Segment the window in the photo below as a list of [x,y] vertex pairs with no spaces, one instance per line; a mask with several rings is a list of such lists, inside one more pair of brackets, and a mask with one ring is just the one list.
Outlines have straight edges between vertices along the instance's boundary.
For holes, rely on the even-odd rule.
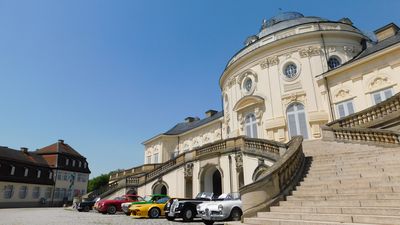
[[84,166],[84,168],[87,168],[87,163],[85,161]]
[[306,118],[304,107],[305,106],[299,103],[295,103],[290,105],[287,109],[287,114],[288,126],[289,136],[292,137],[298,135],[302,135],[304,139],[308,139],[307,123]]
[[329,58],[328,63],[329,69],[333,69],[339,67],[341,64],[340,60],[337,56],[333,56]]
[[27,186],[21,186],[19,192],[19,197],[20,199],[24,199],[26,198],[28,189]]
[[337,104],[336,106],[337,112],[338,117],[341,118],[349,115],[353,113],[354,113],[354,109],[353,105],[352,100],[350,100],[348,101],[342,102]]
[[4,194],[4,198],[7,199],[11,199],[13,195],[13,189],[14,189],[13,185],[5,185],[4,188],[4,192],[3,192]]
[[371,94],[373,99],[374,104],[377,104],[393,96],[393,93],[392,88],[388,88],[388,89],[381,90],[376,92],[374,92]]
[[40,195],[40,187],[35,187],[33,188],[32,197],[34,199],[38,199]]
[[253,83],[252,79],[248,77],[249,78],[246,78],[243,84],[244,86],[244,88],[246,92],[250,92],[252,89]]
[[82,162],[80,161],[79,160],[78,166],[81,167],[82,166]]
[[284,75],[288,78],[292,79],[293,78],[297,75],[297,68],[296,64],[292,63],[290,63],[286,65],[284,69]]
[[75,167],[75,160],[72,160],[72,166]]
[[155,153],[154,156],[154,163],[158,163],[159,161],[158,162],[158,157],[159,153]]
[[81,174],[78,174],[77,177],[77,182],[80,182],[81,180]]
[[52,179],[53,173],[51,172],[49,172],[49,179]]
[[150,164],[151,164],[151,156],[147,156],[147,163]]
[[60,171],[57,175],[57,179],[60,180],[62,179],[62,173]]
[[257,122],[255,117],[254,114],[250,113],[252,114],[248,114],[245,119],[245,124],[246,136],[250,137],[251,138],[257,138]]
[[60,197],[62,198],[66,197],[67,193],[66,188],[62,188],[60,191]]
[[69,162],[69,159],[67,157],[65,162],[66,166],[68,166]]
[[15,173],[15,167],[11,165],[10,174],[10,175],[14,175]]
[[41,176],[41,170],[37,170],[37,178],[40,178]]
[[29,172],[29,169],[28,168],[24,168],[24,176],[27,177]]
[[47,199],[50,199],[51,197],[51,193],[52,189],[53,188],[50,187],[46,188],[46,189],[44,197]]
[[72,198],[72,189],[69,188],[66,196],[68,199]]
[[66,181],[68,180],[68,173],[66,172],[64,172],[63,180]]

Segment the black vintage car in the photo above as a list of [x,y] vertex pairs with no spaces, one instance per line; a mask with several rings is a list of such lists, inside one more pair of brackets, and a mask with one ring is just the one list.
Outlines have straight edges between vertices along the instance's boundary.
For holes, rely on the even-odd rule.
[[171,221],[175,219],[176,218],[182,218],[184,222],[185,221],[192,221],[195,216],[196,218],[197,214],[197,210],[196,209],[197,205],[205,201],[210,201],[213,199],[214,195],[213,193],[207,192],[202,192],[197,195],[195,199],[177,199],[179,198],[172,199],[168,202],[164,209],[166,218]]
[[76,209],[80,212],[88,212],[93,209],[94,204],[100,199],[98,198],[95,199],[91,201],[84,201],[76,204]]

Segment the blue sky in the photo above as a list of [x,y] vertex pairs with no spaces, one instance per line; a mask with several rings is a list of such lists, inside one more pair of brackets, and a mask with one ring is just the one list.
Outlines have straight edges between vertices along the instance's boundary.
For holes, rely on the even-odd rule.
[[362,31],[372,31],[390,22],[400,23],[400,1],[351,1],[231,1],[143,0],[132,1],[68,0],[62,1],[0,0],[0,127],[0,145],[18,149],[23,146],[33,150],[63,139],[87,158],[92,172],[92,177],[119,168],[127,168],[143,164],[143,148],[141,142],[167,130],[188,116],[204,116],[204,112],[210,109],[221,109],[221,100],[218,80],[227,62],[243,45],[245,38],[258,32],[262,19],[272,17],[281,11],[297,11],[309,16],[318,16],[333,20],[348,16]]

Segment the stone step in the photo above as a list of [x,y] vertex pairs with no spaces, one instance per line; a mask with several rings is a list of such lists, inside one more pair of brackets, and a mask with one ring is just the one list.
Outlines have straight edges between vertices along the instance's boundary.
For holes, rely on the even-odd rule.
[[381,174],[373,173],[375,174],[368,173],[364,174],[355,174],[349,175],[335,176],[315,177],[305,177],[302,181],[307,182],[313,183],[311,182],[326,181],[328,185],[330,181],[334,182],[338,180],[343,182],[340,183],[343,183],[347,181],[352,181],[354,182],[355,180],[362,181],[362,180],[369,181],[367,180],[374,181],[400,181],[400,176],[397,176],[397,174],[389,174],[385,173]]
[[[373,224],[361,223],[342,223],[334,222],[314,221],[295,220],[281,219],[262,218],[258,218],[254,217],[256,218],[244,218],[244,223],[242,224],[261,225],[371,225]],[[230,222],[226,224],[231,224],[231,223]],[[232,224],[233,225],[238,225],[236,224]]]
[[302,195],[312,195],[331,194],[352,194],[383,193],[400,193],[400,185],[395,188],[394,188],[390,186],[376,187],[362,187],[364,188],[357,187],[353,187],[349,186],[351,187],[337,188],[313,188],[302,188],[304,189],[297,188],[297,190],[293,191],[292,194],[293,196]]
[[338,179],[344,179],[363,178],[376,177],[395,176],[393,177],[399,176],[400,178],[400,170],[380,171],[372,170],[374,171],[367,170],[365,170],[361,172],[359,171],[350,172],[338,173],[321,173],[307,174],[306,178],[310,179],[314,179],[321,180],[329,179],[329,180],[337,178]]
[[358,161],[345,163],[340,163],[324,164],[311,162],[311,169],[315,170],[322,169],[342,168],[362,168],[372,166],[376,166],[395,165],[399,162],[399,159],[393,159],[395,160],[369,162],[362,162]]
[[265,218],[280,219],[302,220],[311,221],[316,221],[348,223],[368,223],[381,224],[400,225],[400,216],[393,216],[371,215],[360,215],[338,214],[325,214],[303,213],[291,213],[269,212],[264,213],[258,213],[258,218],[261,219]]
[[398,154],[389,154],[387,155],[379,156],[373,155],[375,156],[362,156],[364,157],[356,156],[352,156],[341,158],[334,158],[320,159],[313,157],[312,160],[313,163],[324,164],[345,163],[364,162],[370,162],[389,161],[398,160],[400,159],[400,155]]
[[287,201],[294,200],[317,200],[321,201],[330,200],[361,200],[368,199],[372,200],[374,199],[379,200],[383,200],[387,199],[390,200],[399,199],[400,201],[400,193],[368,193],[346,194],[316,194],[312,195],[308,194],[300,194],[296,193],[296,195],[288,196],[287,197]]
[[351,207],[394,207],[399,208],[400,206],[400,201],[398,200],[330,200],[322,201],[302,200],[293,200],[289,201],[283,201],[279,203],[280,205],[285,206],[294,206],[298,207],[303,206],[314,207],[318,206],[319,207],[336,207],[340,206]]
[[315,178],[313,182],[307,182],[307,180],[301,181],[299,185],[300,188],[305,187],[336,188],[340,188],[347,187],[345,188],[358,187],[387,187],[385,186],[397,187],[400,182],[400,177],[396,176],[396,177],[386,176],[371,179],[373,178],[360,178],[352,180],[341,179],[321,180],[315,180]]
[[322,169],[315,168],[311,168],[308,172],[308,174],[317,173],[322,172],[320,173],[335,172],[345,172],[360,171],[369,170],[367,169],[373,170],[392,171],[398,170],[400,169],[400,165],[398,163],[394,163],[394,164],[373,165],[367,165],[364,167],[338,167],[320,168]]
[[315,213],[320,214],[318,213],[325,214],[350,214],[371,215],[383,215],[396,216],[400,216],[400,208],[396,208],[374,207],[290,207],[276,206],[271,207],[271,212],[297,213]]

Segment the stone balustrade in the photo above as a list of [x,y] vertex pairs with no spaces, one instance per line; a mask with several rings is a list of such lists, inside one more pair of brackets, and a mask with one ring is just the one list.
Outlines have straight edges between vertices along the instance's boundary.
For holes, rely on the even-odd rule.
[[298,136],[293,138],[290,142],[286,144],[287,149],[284,154],[281,155],[280,159],[261,176],[261,178],[254,182],[240,188],[240,193],[242,197],[242,203],[243,215],[244,217],[253,216],[258,212],[268,210],[270,206],[283,199],[296,185],[302,176],[305,165],[305,157],[302,148],[302,137]]
[[353,127],[358,128],[368,128],[375,127],[386,120],[394,119],[399,116],[400,112],[400,92],[390,98],[376,105],[356,113],[350,115],[327,124],[327,126],[332,127],[338,127],[349,128]]

